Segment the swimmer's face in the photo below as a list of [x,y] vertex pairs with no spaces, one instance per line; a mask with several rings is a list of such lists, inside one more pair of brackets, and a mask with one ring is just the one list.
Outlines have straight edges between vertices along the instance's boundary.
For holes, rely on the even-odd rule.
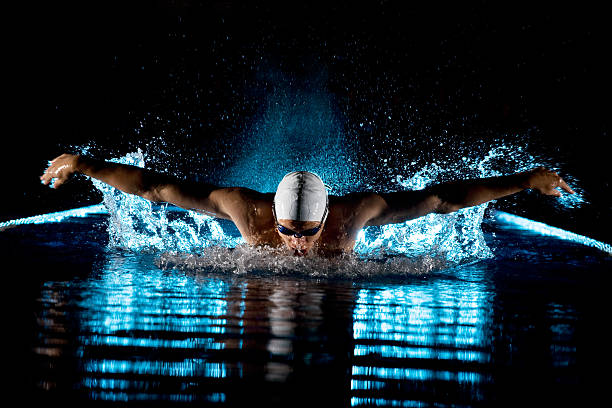
[[[299,239],[292,235],[283,235],[277,228],[277,232],[286,246],[293,251],[296,256],[303,256],[309,253],[321,235],[323,229],[323,225],[316,234],[311,236],[301,236]],[[299,232],[314,228],[315,228],[321,223],[314,221],[299,221],[283,219],[279,219],[278,223],[285,227],[294,231]]]

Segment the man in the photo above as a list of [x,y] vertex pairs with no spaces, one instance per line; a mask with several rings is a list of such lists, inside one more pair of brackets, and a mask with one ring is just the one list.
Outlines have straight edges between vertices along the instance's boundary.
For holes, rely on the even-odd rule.
[[526,189],[534,189],[545,195],[562,196],[558,187],[569,193],[575,193],[559,175],[542,167],[511,175],[443,183],[420,190],[385,193],[368,192],[329,197],[321,179],[313,173],[302,171],[287,174],[280,183],[276,193],[262,193],[246,188],[233,187],[223,188],[208,184],[188,182],[138,167],[102,161],[83,156],[64,154],[54,159],[41,177],[43,184],[47,185],[54,179],[53,187],[57,188],[74,173],[81,173],[102,181],[129,194],[134,194],[154,202],[167,202],[183,208],[204,212],[216,217],[233,221],[247,243],[254,245],[285,246],[300,257],[316,251],[325,256],[353,250],[359,230],[366,226],[399,223],[431,213],[448,213],[520,192]]

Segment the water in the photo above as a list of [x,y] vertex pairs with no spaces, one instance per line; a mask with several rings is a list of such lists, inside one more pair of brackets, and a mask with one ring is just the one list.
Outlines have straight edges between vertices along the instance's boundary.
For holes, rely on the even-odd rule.
[[[35,273],[22,276],[18,287],[28,287],[23,310],[26,329],[19,334],[26,346],[22,367],[28,374],[25,394],[41,401],[148,405],[189,404],[246,405],[423,406],[571,405],[598,395],[590,391],[592,371],[599,360],[589,352],[605,315],[590,299],[599,299],[612,262],[610,245],[492,209],[491,202],[445,215],[430,215],[400,224],[365,228],[358,237],[354,253],[331,259],[292,256],[281,249],[247,247],[232,223],[166,205],[156,205],[93,180],[104,205],[1,223],[0,239],[7,260]],[[456,162],[407,163],[405,169],[387,169],[391,183],[377,190],[418,189],[465,172],[482,177],[522,170],[543,163],[539,158],[514,145],[501,143],[481,154],[472,152]],[[359,177],[327,172],[334,193],[346,192]],[[273,165],[246,186],[266,191],[279,169]],[[569,211],[585,203],[579,186],[577,195],[554,202],[557,211]],[[140,150],[111,160],[145,167],[148,155]],[[236,184],[247,180],[249,160],[233,169]],[[503,159],[508,156],[516,158],[509,164]]]
[[[157,206],[139,197],[126,194],[95,179],[91,179],[95,188],[103,195],[103,202],[111,217],[109,228],[111,245],[135,251],[151,249],[161,251],[178,251],[182,253],[199,253],[211,246],[234,247],[245,242],[231,222],[220,221],[196,211],[168,211],[168,205]],[[491,202],[445,215],[431,214],[405,223],[364,228],[358,236],[355,251],[371,259],[376,253],[380,255],[399,254],[412,257],[430,256],[453,263],[465,263],[491,257],[492,253],[485,242],[480,226]],[[467,168],[471,169],[472,176],[487,177],[501,175],[500,165],[506,173],[521,171],[543,164],[538,158],[513,145],[500,144],[492,146],[483,156],[474,152],[455,163],[442,161],[425,165],[409,176],[405,176],[407,169],[382,169],[387,173],[396,175],[390,186],[371,188],[375,191],[393,191],[411,189],[421,189],[441,180],[467,178],[462,172]],[[272,162],[273,153],[267,166],[252,160],[241,161],[232,167],[235,174],[241,177],[224,184],[248,187],[261,191],[274,191],[279,175],[283,176],[283,161]],[[358,179],[335,169],[333,163],[338,160],[313,166],[323,174],[327,174],[325,181],[332,185],[330,194],[341,194],[356,190]],[[569,209],[578,207],[584,203],[582,190],[578,184],[574,195],[565,194],[555,202],[556,208]],[[143,168],[147,164],[146,154],[140,150],[110,160]],[[267,131],[279,150],[285,149],[286,135],[279,135],[269,121]],[[500,159],[509,156],[514,157],[511,163],[499,163]],[[262,152],[267,149],[255,150],[256,156],[266,156]],[[462,148],[454,147],[455,153],[460,153]],[[346,167],[345,171],[350,175],[352,167]],[[257,172],[253,165],[266,170]],[[343,148],[336,146],[337,151],[343,152]],[[91,147],[81,148],[86,153]]]
[[[5,338],[17,343],[4,351],[18,363],[4,370],[23,387],[10,390],[18,399],[52,405],[150,405],[471,407],[492,406],[591,406],[607,399],[607,336],[611,245],[500,212],[495,207],[607,241],[609,204],[601,143],[608,136],[605,115],[594,92],[605,96],[605,67],[591,55],[602,55],[592,14],[582,22],[576,12],[477,11],[474,7],[399,8],[391,1],[365,7],[331,5],[288,16],[285,7],[246,7],[214,2],[213,10],[135,9],[133,14],[96,10],[79,19],[54,5],[30,34],[42,47],[31,67],[46,66],[32,77],[42,79],[44,113],[28,112],[28,129],[47,135],[39,156],[25,137],[14,150],[15,169],[48,158],[49,151],[83,153],[212,183],[272,191],[286,172],[304,169],[319,173],[335,195],[364,190],[387,191],[420,188],[446,180],[507,174],[542,165],[559,172],[578,194],[552,199],[527,192],[448,215],[432,215],[401,224],[363,229],[353,253],[330,260],[292,257],[281,251],[247,248],[232,223],[129,196],[101,183],[78,180],[57,191],[28,189],[33,173],[12,171],[5,200],[38,213],[69,207],[75,199],[95,207],[0,222],[0,253],[4,259]],[[83,200],[87,188],[103,200]]]
[[[67,218],[58,223],[28,224],[4,229],[0,234],[5,261],[31,273],[17,275],[21,309],[16,311],[26,329],[12,333],[27,346],[20,365],[29,373],[25,397],[39,398],[46,403],[67,402],[147,405],[196,404],[284,406],[322,404],[336,406],[426,406],[572,405],[600,397],[600,392],[589,389],[600,357],[589,351],[599,343],[596,336],[606,316],[597,299],[604,299],[603,286],[612,265],[611,257],[602,250],[531,231],[492,213],[481,226],[484,240],[494,255],[475,262],[449,264],[447,258],[344,259],[344,273],[333,274],[334,266],[318,259],[298,274],[289,263],[261,269],[261,264],[271,260],[266,254],[250,253],[250,263],[220,267],[205,262],[206,255],[150,250],[135,251],[115,245],[107,230],[113,216],[101,214]],[[248,250],[210,246],[207,250],[237,264]],[[368,262],[384,267],[367,267]]]
[[[0,223],[0,242],[7,263],[32,273],[14,274],[22,291],[17,310],[24,328],[13,333],[24,346],[21,367],[27,374],[25,395],[46,403],[59,402],[148,405],[195,404],[286,406],[290,405],[373,406],[439,406],[572,405],[599,395],[591,390],[593,369],[599,361],[594,352],[605,315],[599,304],[611,264],[610,245],[494,210],[492,202],[445,215],[430,215],[400,224],[366,228],[359,234],[354,253],[331,259],[292,256],[283,250],[247,247],[232,223],[165,205],[156,205],[93,180],[103,205],[61,213]],[[233,145],[235,157],[215,152],[215,158],[234,163],[210,174],[210,180],[272,192],[284,172],[305,167],[322,175],[334,195],[365,189],[380,191],[419,189],[444,180],[506,174],[543,164],[556,170],[563,166],[531,151],[527,145],[502,139],[476,144],[441,138],[439,154],[434,161],[402,155],[407,139],[388,137],[378,141],[373,161],[342,127],[332,102],[318,87],[293,89],[281,78],[273,79],[281,85],[271,92],[258,121]],[[172,149],[162,136],[158,144],[111,157],[113,161],[185,175],[163,159]],[[569,214],[586,203],[579,179],[563,174],[578,194],[537,204],[546,211]],[[74,147],[81,153],[96,152],[96,145]],[[189,165],[194,162],[178,154],[174,161]],[[195,154],[201,162],[207,155]]]

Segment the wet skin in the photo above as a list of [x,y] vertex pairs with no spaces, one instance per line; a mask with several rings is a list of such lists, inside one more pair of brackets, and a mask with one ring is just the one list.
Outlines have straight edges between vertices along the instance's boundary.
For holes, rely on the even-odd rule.
[[[329,214],[323,227],[314,236],[297,238],[281,234],[277,229],[272,210],[274,193],[262,193],[243,187],[220,187],[208,184],[182,180],[164,174],[133,166],[107,162],[84,156],[65,154],[54,159],[40,178],[43,184],[48,185],[54,180],[53,187],[57,188],[69,179],[72,174],[79,173],[95,178],[127,193],[137,195],[154,202],[167,202],[182,208],[198,211],[220,218],[233,221],[248,244],[287,248],[299,257],[316,252],[323,255],[332,255],[352,250],[359,232],[364,226],[400,223],[432,213],[448,213],[514,194],[527,189],[533,189],[545,195],[561,196],[560,190],[573,194],[574,192],[558,174],[542,167],[510,175],[478,179],[462,180],[433,185],[422,190],[384,193],[362,192],[329,197]],[[283,219],[277,221],[286,227],[297,232],[316,227],[319,223],[315,221],[307,222]]]

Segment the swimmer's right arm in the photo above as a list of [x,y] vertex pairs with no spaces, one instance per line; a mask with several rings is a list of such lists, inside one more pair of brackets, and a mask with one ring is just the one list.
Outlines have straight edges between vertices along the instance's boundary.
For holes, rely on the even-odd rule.
[[80,173],[99,180],[129,194],[134,194],[154,202],[167,202],[183,208],[199,210],[220,218],[231,219],[224,207],[227,198],[233,189],[221,188],[208,184],[183,181],[171,176],[134,166],[98,160],[86,156],[78,155],[64,154],[54,159],[40,178],[43,184],[47,185],[51,183],[53,188],[57,188],[70,178],[73,173]]

